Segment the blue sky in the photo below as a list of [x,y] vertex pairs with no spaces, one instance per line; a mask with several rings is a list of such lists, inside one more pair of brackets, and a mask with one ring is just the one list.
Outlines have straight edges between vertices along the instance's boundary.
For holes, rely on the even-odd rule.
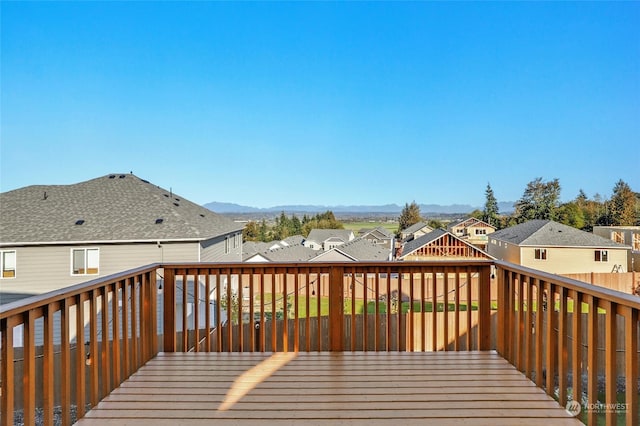
[[262,207],[284,204],[378,204],[407,202],[482,205],[487,181],[501,202],[520,198],[527,183],[538,177],[560,179],[563,201],[575,198],[579,189],[608,196],[619,178],[640,192],[640,2],[435,2],[313,3],[123,2],[1,2],[1,108],[0,185],[2,192],[33,184],[71,184],[110,173],[131,172],[200,204],[222,201]]

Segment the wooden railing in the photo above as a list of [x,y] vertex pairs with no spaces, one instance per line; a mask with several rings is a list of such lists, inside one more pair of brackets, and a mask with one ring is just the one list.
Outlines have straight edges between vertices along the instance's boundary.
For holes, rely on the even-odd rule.
[[1,388],[2,396],[0,408],[2,425],[13,425],[15,411],[20,407],[23,425],[34,425],[36,409],[42,409],[42,424],[49,425],[54,424],[54,407],[60,407],[60,421],[65,425],[70,425],[77,418],[83,417],[88,406],[94,406],[149,360],[157,354],[156,311],[156,265],[152,265],[59,290],[0,307],[1,357]]
[[491,348],[491,326],[490,261],[416,262],[298,264],[260,265],[245,264],[235,265],[202,264],[194,265],[164,265],[164,351],[276,351],[459,350],[487,350]]
[[[616,378],[625,377],[624,399],[627,409],[622,416],[628,425],[637,425],[638,399],[638,313],[640,306],[637,298],[503,262],[470,260],[466,261],[421,262],[237,264],[155,264],[0,307],[0,331],[2,335],[2,386],[1,425],[13,424],[12,412],[23,409],[25,425],[33,424],[36,407],[44,411],[44,424],[53,424],[53,407],[61,407],[63,425],[79,417],[160,351],[212,351],[237,352],[276,351],[393,351],[496,350],[563,405],[568,401],[570,388],[574,395],[582,395],[582,374],[587,374],[588,408],[598,405],[599,360],[603,357],[607,405],[616,402]],[[588,410],[584,421],[595,425],[597,410]],[[616,424],[621,414],[607,415],[606,424]],[[600,338],[604,352],[600,358],[598,348]],[[615,328],[622,329],[623,337],[618,339]]]
[[[604,414],[607,425],[622,424],[638,426],[638,361],[639,321],[640,299],[635,296],[496,260],[498,284],[498,308],[497,349],[499,353],[564,406],[569,399],[581,403],[581,419],[590,425],[598,424],[598,414]],[[624,377],[624,391],[619,391],[618,377]],[[572,396],[567,395],[570,388]],[[604,400],[600,397],[604,392]]]

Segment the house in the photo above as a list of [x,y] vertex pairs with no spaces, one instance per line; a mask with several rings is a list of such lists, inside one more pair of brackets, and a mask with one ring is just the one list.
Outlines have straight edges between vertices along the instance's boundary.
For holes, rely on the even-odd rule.
[[391,249],[380,245],[374,244],[370,241],[364,238],[358,238],[341,245],[340,245],[316,255],[314,258],[310,259],[311,262],[360,261],[386,261],[391,260]]
[[22,188],[0,194],[0,254],[2,275],[0,283],[0,298],[2,303],[68,286],[153,262],[176,262],[241,261],[243,226],[132,174],[110,174],[87,181],[69,185],[36,185]]
[[304,246],[317,250],[322,250],[327,251],[340,245],[347,243],[355,238],[353,231],[344,229],[312,229],[303,243]]
[[493,259],[491,256],[477,247],[447,231],[441,229],[437,229],[416,239],[406,242],[402,246],[397,256],[397,260],[410,261],[433,260],[452,259]]
[[419,238],[420,236],[424,235],[433,231],[434,229],[424,222],[419,222],[413,225],[412,225],[405,229],[400,231],[400,238],[404,241],[409,241],[413,239]]
[[386,229],[382,227],[378,227],[374,229],[362,230],[360,232],[360,237],[372,243],[372,244],[381,246],[390,250],[394,247],[394,235]]
[[244,258],[244,262],[251,263],[280,262],[307,262],[318,255],[318,251],[302,245],[293,245],[269,249],[249,255]]
[[532,220],[527,222],[492,233],[489,238],[488,253],[498,259],[507,261],[543,271],[558,274],[568,274],[592,272],[626,272],[630,247],[614,242],[609,239],[549,220]]
[[280,241],[265,242],[255,241],[248,241],[243,243],[243,250],[242,257],[243,261],[247,261],[250,258],[259,253],[297,245],[303,245],[304,237],[300,235],[294,235],[286,238]]
[[486,249],[488,242],[488,235],[496,231],[496,227],[476,218],[473,217],[450,223],[446,229],[456,236],[486,251]]
[[611,240],[618,243],[631,246],[631,252],[629,260],[628,269],[630,272],[640,271],[640,226],[594,226],[593,231],[594,234]]

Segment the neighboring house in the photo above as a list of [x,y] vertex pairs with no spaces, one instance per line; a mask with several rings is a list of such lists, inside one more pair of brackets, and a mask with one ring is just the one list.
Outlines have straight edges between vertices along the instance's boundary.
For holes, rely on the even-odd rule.
[[318,255],[318,251],[302,245],[293,245],[267,250],[257,253],[245,257],[244,262],[251,263],[282,262],[307,262]]
[[313,262],[362,261],[386,261],[391,260],[391,249],[375,244],[364,238],[358,238],[351,241],[318,254],[309,261]]
[[281,241],[263,242],[256,242],[252,241],[244,242],[242,258],[245,262],[254,256],[254,255],[272,250],[294,246],[301,246],[304,240],[304,236],[299,235],[288,237]]
[[631,253],[628,266],[628,271],[640,271],[640,226],[594,226],[593,231],[594,234],[611,240],[620,244],[631,246]]
[[360,237],[367,240],[373,244],[386,248],[390,250],[394,247],[394,235],[386,229],[382,227],[378,227],[370,230],[361,231]]
[[489,235],[497,230],[497,228],[479,219],[471,217],[473,218],[464,219],[456,222],[451,223],[447,226],[447,230],[456,236],[486,251],[486,249],[488,242],[488,235]]
[[355,238],[354,234],[351,230],[341,229],[312,229],[307,237],[304,241],[303,246],[318,250],[322,250],[327,251],[353,240]]
[[496,258],[547,272],[558,274],[568,274],[594,272],[626,272],[630,247],[590,233],[582,231],[572,227],[548,220],[534,220],[497,231],[490,235],[489,240],[488,253]]
[[416,239],[406,242],[402,245],[401,250],[397,256],[397,260],[412,261],[452,259],[492,259],[492,257],[477,247],[447,231],[441,229],[437,229]]
[[400,235],[401,238],[404,242],[421,237],[421,236],[431,232],[435,230],[424,222],[419,222],[403,230],[401,230]]
[[36,185],[18,189],[0,194],[0,253],[2,276],[0,280],[0,304],[90,280],[146,264],[167,261],[174,262],[241,261],[243,226],[131,174],[113,174],[71,185]]

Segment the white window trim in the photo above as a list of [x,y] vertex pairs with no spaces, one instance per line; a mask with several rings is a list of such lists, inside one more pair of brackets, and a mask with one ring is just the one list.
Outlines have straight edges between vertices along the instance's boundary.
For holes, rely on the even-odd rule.
[[[70,248],[70,276],[98,276],[100,273],[100,247],[93,247],[77,248]],[[97,256],[97,267],[98,273],[74,273],[74,267],[73,263],[74,259],[74,251],[80,250],[85,251],[84,252],[85,272],[87,269],[88,257],[87,252],[90,250],[97,250],[98,255]]]
[[[1,250],[0,253],[0,279],[15,279],[17,276],[17,255],[16,250]],[[13,277],[4,277],[5,268],[4,261],[4,257],[5,253],[13,253],[14,255],[14,266],[13,270],[14,274]]]
[[[594,261],[596,262],[603,263],[607,263],[609,260],[608,250],[600,249],[594,251]],[[598,260],[595,259],[595,255],[596,253],[600,253],[600,259]],[[603,258],[607,257],[606,258],[606,259]]]

